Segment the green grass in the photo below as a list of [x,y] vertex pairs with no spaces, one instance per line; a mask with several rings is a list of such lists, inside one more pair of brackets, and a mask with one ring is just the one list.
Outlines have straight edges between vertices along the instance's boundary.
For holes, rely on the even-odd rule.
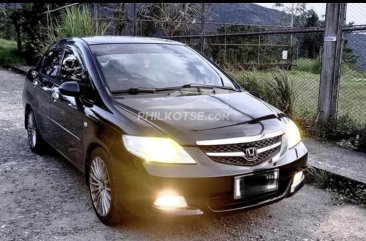
[[[350,68],[343,68],[342,70],[339,94],[338,111],[338,116],[349,114],[358,124],[366,123],[366,72],[361,72],[349,69]],[[320,74],[316,74],[306,71],[293,70],[285,72],[292,83],[295,96],[294,112],[296,116],[300,118],[305,114],[315,116],[317,111],[318,96],[319,88]],[[272,80],[274,75],[279,71],[273,70],[268,71],[230,71],[231,76],[240,83],[243,81],[242,75],[254,75],[256,79],[259,79],[264,82]]]
[[19,64],[24,63],[24,60],[17,51],[16,46],[16,42],[3,39],[0,39],[0,65],[7,64]]
[[296,59],[294,62],[295,65],[294,70],[300,71],[304,71],[316,74],[320,74],[321,66],[321,62],[319,58],[315,59],[305,58],[298,58],[300,59]]

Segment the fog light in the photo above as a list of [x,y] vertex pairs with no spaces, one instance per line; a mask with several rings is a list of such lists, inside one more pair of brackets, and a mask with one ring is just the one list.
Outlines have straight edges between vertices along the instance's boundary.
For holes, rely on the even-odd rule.
[[296,187],[304,180],[304,176],[303,171],[299,171],[301,172],[298,172],[294,175],[291,187],[291,193],[295,191]]
[[174,192],[170,191],[165,191],[161,193],[160,193],[154,202],[154,206],[157,208],[164,210],[173,210],[183,208],[187,208],[188,206],[186,201],[184,197]]

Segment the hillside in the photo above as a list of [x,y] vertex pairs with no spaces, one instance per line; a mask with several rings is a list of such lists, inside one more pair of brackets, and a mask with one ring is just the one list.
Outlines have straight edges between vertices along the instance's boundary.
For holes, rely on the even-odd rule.
[[[247,24],[270,25],[290,25],[290,16],[278,10],[267,8],[256,4],[250,3],[210,3],[206,5],[211,9],[213,17],[211,21],[221,23],[242,23]],[[100,3],[98,9],[98,14],[101,16],[113,16],[113,12],[115,8],[116,3]],[[128,4],[127,15],[131,20],[133,17],[133,4]],[[142,3],[138,3],[136,8],[140,8]]]
[[290,25],[290,16],[282,12],[277,10],[264,7],[256,4],[250,3],[214,3],[210,6],[214,16],[213,21],[223,23],[242,23],[247,24],[270,25]]

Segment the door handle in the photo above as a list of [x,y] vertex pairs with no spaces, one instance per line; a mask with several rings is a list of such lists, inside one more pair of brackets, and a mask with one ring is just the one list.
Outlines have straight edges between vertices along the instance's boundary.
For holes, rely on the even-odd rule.
[[52,91],[51,97],[52,96],[54,102],[56,102],[57,99],[59,99],[60,95],[59,91],[57,87],[54,87]]
[[39,81],[36,79],[34,80],[33,81],[33,87],[35,87],[39,85]]

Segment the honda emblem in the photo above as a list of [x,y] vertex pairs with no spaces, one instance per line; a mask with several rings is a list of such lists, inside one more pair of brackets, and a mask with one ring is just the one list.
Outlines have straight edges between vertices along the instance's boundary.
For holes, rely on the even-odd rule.
[[248,161],[255,161],[258,157],[257,149],[254,147],[250,147],[251,148],[247,148],[245,151],[245,156]]

